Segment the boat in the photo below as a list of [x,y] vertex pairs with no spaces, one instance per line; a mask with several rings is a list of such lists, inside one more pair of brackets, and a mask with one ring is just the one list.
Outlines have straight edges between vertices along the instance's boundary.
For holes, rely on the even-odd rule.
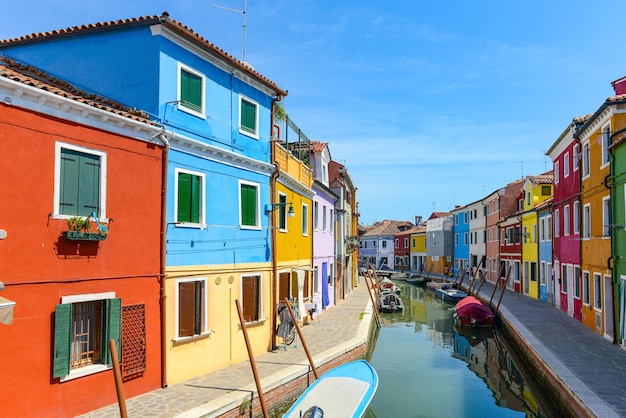
[[402,300],[399,296],[394,293],[385,293],[380,296],[379,311],[387,313],[392,313],[394,312],[403,311],[404,308]]
[[365,360],[358,360],[335,367],[321,376],[301,395],[285,414],[282,418],[319,417],[354,417],[359,418],[363,416],[378,387],[378,376],[373,367]]
[[426,283],[426,278],[420,275],[414,275],[412,274],[406,279],[406,283],[414,285],[425,285]]
[[456,322],[459,326],[472,327],[490,327],[494,325],[495,315],[489,305],[473,296],[468,296],[456,304],[455,308],[454,317]]
[[458,302],[468,296],[464,291],[450,287],[443,286],[435,289],[435,293],[438,297],[444,301],[449,302]]
[[394,283],[389,279],[388,278],[384,278],[384,279],[380,281],[380,285],[381,293],[385,294],[386,293],[395,293],[399,295],[401,292],[401,288]]
[[438,279],[439,280],[433,280],[426,283],[426,289],[436,294],[436,289],[444,287],[449,288],[454,288],[456,287],[456,283]]

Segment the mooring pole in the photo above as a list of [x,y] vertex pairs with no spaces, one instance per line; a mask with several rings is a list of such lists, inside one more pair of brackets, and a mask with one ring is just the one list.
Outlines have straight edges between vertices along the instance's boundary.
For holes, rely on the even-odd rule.
[[318,372],[311,355],[295,315],[287,297],[285,296],[284,301],[289,312],[294,325],[302,343],[304,349],[310,365],[317,380],[319,377]]
[[109,343],[109,348],[112,360],[114,376],[119,407],[120,413],[121,418],[128,418],[125,401],[125,397],[121,375],[121,371],[119,363],[117,350],[115,340],[110,338]]
[[[249,339],[242,310],[238,298],[235,301],[244,338],[250,362],[256,385],[261,406],[263,413],[264,418],[269,418],[268,412],[266,406],[261,384],[259,378],[253,353]],[[252,407],[252,397],[251,399],[251,409]]]
[[[489,305],[491,306],[494,295],[502,280],[501,277],[498,277],[495,284],[489,301]],[[507,274],[507,282],[508,280],[508,276],[510,273],[511,267],[510,265]]]
[[[510,274],[509,275],[508,273],[506,281],[503,286],[502,289],[501,293],[499,297],[498,303],[495,310],[495,314],[497,314],[502,298],[505,290],[508,283],[509,278]],[[510,269],[509,272],[510,273]]]
[[377,322],[377,326],[380,328],[382,325],[380,317],[378,311],[378,304],[375,299],[369,282],[369,275],[365,276],[365,280],[373,307],[374,316],[375,316]]

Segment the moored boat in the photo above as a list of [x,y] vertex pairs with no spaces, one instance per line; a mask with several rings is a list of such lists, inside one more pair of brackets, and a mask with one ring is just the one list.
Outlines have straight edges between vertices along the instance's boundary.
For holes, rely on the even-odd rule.
[[358,360],[335,367],[321,376],[300,396],[283,417],[288,418],[297,418],[309,416],[314,417],[320,416],[335,417],[354,417],[358,418],[363,416],[377,389],[378,383],[378,377],[376,372],[366,360]]
[[416,285],[425,285],[426,283],[426,278],[420,275],[415,275],[411,274],[406,280],[406,283]]
[[454,288],[443,286],[435,289],[435,293],[438,297],[444,301],[449,302],[453,302],[455,303],[460,301],[468,296],[466,292]]
[[456,323],[460,326],[487,327],[493,326],[495,318],[495,315],[490,306],[486,303],[473,296],[468,296],[456,304],[455,309],[454,316]]
[[405,310],[404,308],[402,300],[397,294],[389,292],[391,293],[385,293],[380,296],[379,311],[387,313],[391,313]]

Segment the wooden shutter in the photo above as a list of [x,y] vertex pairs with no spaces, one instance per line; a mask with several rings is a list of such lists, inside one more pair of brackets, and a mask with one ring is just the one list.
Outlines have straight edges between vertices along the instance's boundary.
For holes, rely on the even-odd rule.
[[253,322],[259,320],[259,314],[258,310],[259,302],[258,280],[257,276],[242,277],[243,302],[243,306],[242,306],[244,318],[246,322]]
[[72,304],[56,304],[55,319],[53,358],[53,378],[62,377],[68,375],[70,370],[70,363],[71,327]]
[[256,105],[247,101],[242,99],[240,113],[241,111],[241,125],[242,129],[248,132],[255,134],[256,132]]
[[187,173],[179,173],[178,178],[178,193],[177,197],[178,201],[178,207],[177,222],[189,222],[198,223],[200,222],[201,192],[201,180],[199,176],[194,175]]
[[109,340],[115,340],[119,361],[121,358],[122,345],[121,336],[121,299],[118,298],[114,299],[105,299],[105,329],[103,333],[105,340],[103,346],[103,363],[108,364],[112,362],[111,355],[109,349]]
[[241,219],[242,225],[251,226],[257,226],[257,216],[256,212],[257,208],[257,190],[255,186],[251,185],[241,184]]
[[181,101],[184,106],[198,112],[202,112],[202,78],[185,70],[181,70]]
[[196,293],[194,282],[179,282],[179,320],[178,329],[179,327],[178,337],[188,337],[194,335],[194,326],[195,320],[194,316],[195,298]]
[[88,154],[73,150],[65,149],[61,149],[60,180],[60,214],[72,215],[88,216],[94,211],[99,214],[100,196],[100,180],[101,160],[99,156]]

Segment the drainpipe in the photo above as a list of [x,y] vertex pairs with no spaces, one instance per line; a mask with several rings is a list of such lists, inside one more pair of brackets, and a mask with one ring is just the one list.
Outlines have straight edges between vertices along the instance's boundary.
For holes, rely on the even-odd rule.
[[159,301],[160,309],[161,354],[161,388],[167,387],[167,377],[166,368],[167,364],[166,357],[166,348],[167,344],[166,337],[166,298],[165,289],[166,267],[166,232],[167,224],[166,209],[167,199],[168,169],[169,153],[170,145],[166,135],[165,128],[157,136],[164,146],[162,160],[162,170],[161,179],[162,183],[161,202],[160,250],[160,272],[159,276],[160,288],[160,297]]

